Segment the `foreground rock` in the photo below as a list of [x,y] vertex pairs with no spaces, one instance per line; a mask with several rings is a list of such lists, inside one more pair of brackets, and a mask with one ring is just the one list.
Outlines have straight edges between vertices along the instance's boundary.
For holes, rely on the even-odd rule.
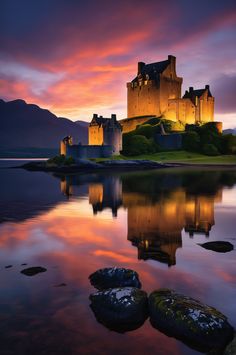
[[125,287],[129,286],[139,288],[141,288],[141,281],[140,283],[138,273],[130,269],[120,268],[114,267],[112,268],[106,268],[97,270],[97,271],[89,276],[90,281],[93,286],[99,290],[102,290],[110,288]]
[[208,250],[212,250],[212,251],[224,253],[232,251],[234,248],[233,244],[229,243],[231,242],[221,241],[213,241],[211,242],[207,242],[202,244],[198,244],[202,247]]
[[90,306],[93,311],[98,322],[102,324],[111,330],[121,333],[137,329],[144,323],[148,315],[148,301],[146,292],[132,287],[125,287],[123,288],[117,288],[100,291],[90,295],[91,304]]
[[22,270],[21,273],[27,276],[33,276],[39,273],[46,272],[47,270],[47,269],[42,267],[36,266],[38,267],[33,267],[27,268]]
[[169,336],[173,336],[187,344],[189,346],[199,351],[222,350],[232,339],[234,330],[228,322],[225,316],[214,308],[205,305],[194,299],[178,294],[171,290],[165,289],[161,289],[153,292],[149,297],[149,304],[150,320],[152,325]]
[[226,348],[224,354],[225,355],[235,355],[236,353],[236,332],[233,339],[233,340]]

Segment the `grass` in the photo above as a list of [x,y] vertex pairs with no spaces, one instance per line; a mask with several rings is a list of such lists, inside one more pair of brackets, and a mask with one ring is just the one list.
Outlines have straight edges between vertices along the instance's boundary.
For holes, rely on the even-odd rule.
[[[174,163],[181,163],[200,164],[215,165],[213,164],[232,165],[236,165],[236,155],[227,155],[211,156],[207,156],[202,154],[189,152],[185,151],[171,151],[167,152],[161,152],[153,154],[148,154],[136,156],[129,157],[120,155],[118,156],[113,156],[112,159],[117,160],[141,159],[157,161],[161,162]],[[98,162],[111,159],[103,158],[105,159],[96,159],[97,163]]]

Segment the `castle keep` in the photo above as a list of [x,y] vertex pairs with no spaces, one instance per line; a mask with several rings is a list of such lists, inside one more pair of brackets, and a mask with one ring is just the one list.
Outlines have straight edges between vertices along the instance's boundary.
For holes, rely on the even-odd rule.
[[[142,116],[158,116],[174,121],[178,121],[184,124],[194,124],[210,122],[214,120],[214,98],[211,94],[209,85],[206,85],[204,89],[196,90],[191,86],[182,98],[181,90],[183,79],[176,74],[176,58],[170,54],[167,60],[159,62],[148,64],[141,62],[138,63],[138,68],[137,75],[132,81],[127,83],[127,118],[136,118]],[[141,121],[137,123],[143,123]]]
[[122,149],[122,129],[120,123],[117,121],[115,113],[111,115],[111,118],[105,118],[94,113],[92,120],[89,125],[89,145],[109,145],[113,147],[113,154],[119,154]]

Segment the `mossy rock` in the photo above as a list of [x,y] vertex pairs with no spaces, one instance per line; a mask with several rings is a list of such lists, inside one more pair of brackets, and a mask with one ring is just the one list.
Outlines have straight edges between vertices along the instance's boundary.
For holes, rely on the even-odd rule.
[[128,287],[128,286],[137,288],[141,288],[141,283],[139,279],[139,277],[136,271],[129,269],[124,268],[110,267],[111,268],[106,268],[100,269],[95,272],[89,276],[90,281],[93,286],[99,290],[102,290],[110,288],[124,287]]
[[90,306],[93,311],[98,322],[102,324],[109,329],[117,332],[122,333],[134,330],[140,327],[144,323],[147,318],[148,314],[148,300],[146,292],[133,287],[126,287],[122,288],[116,288],[100,291],[90,295],[91,304]]
[[167,289],[161,289],[151,293],[149,297],[149,303],[150,321],[153,326],[167,335],[177,338],[196,350],[205,352],[213,349],[220,350],[224,349],[227,344],[231,341],[234,331],[232,326],[228,323],[227,319],[224,315],[214,308],[204,304],[192,298],[179,294],[174,291]]

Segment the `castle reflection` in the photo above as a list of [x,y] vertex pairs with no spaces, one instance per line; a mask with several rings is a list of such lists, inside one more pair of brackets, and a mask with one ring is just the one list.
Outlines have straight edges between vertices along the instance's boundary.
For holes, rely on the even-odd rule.
[[[160,176],[145,176],[147,184],[141,184],[139,178],[136,185],[130,185],[127,176],[120,177],[114,176],[102,176],[96,175],[90,176],[90,181],[88,185],[88,190],[89,202],[92,206],[94,214],[101,212],[105,209],[111,209],[113,217],[116,217],[118,209],[122,206],[127,210],[128,227],[127,238],[138,250],[138,259],[146,260],[150,259],[165,263],[171,266],[176,264],[176,253],[177,249],[182,247],[182,231],[185,230],[191,238],[196,234],[203,234],[208,237],[212,227],[215,223],[214,216],[214,206],[215,202],[220,202],[222,198],[222,185],[216,183],[213,190],[209,192],[205,188],[201,190],[201,184],[195,189],[189,189],[188,179],[178,179],[176,175],[170,176],[163,174]],[[74,181],[70,178],[66,178],[61,183],[62,192],[69,196],[75,194],[74,186],[79,185],[79,181]]]

